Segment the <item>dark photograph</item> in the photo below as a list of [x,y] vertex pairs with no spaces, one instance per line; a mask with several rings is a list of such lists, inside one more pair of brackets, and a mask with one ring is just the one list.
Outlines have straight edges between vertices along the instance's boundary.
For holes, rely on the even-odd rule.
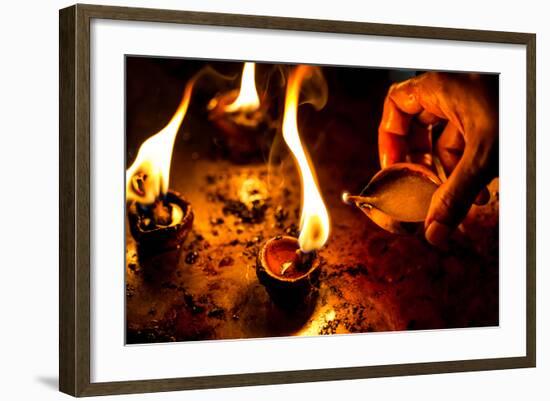
[[192,341],[484,327],[499,325],[499,88],[499,75],[341,66],[327,66],[126,56],[125,68],[126,122],[126,264],[126,344]]

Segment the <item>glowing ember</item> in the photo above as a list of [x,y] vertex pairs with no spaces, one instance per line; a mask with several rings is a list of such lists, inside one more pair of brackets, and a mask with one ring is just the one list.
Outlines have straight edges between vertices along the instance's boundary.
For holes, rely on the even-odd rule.
[[239,111],[244,112],[252,112],[257,110],[260,106],[260,102],[255,83],[255,63],[247,62],[244,65],[242,74],[240,91],[236,99],[232,103],[225,106],[224,111],[231,113]]
[[282,129],[284,139],[295,158],[299,168],[302,186],[302,202],[299,243],[302,252],[309,252],[321,248],[327,241],[330,228],[329,216],[317,184],[312,165],[300,139],[297,121],[297,111],[301,86],[304,79],[309,77],[313,73],[314,67],[301,65],[294,69],[289,78],[286,94],[284,115]]

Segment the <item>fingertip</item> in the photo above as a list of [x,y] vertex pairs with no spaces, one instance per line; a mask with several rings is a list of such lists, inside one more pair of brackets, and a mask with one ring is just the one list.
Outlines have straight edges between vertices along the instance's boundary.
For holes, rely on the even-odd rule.
[[390,148],[385,151],[380,152],[380,154],[379,159],[381,168],[383,169],[401,161],[402,160],[401,155],[400,149],[394,148]]
[[400,161],[404,159],[406,151],[406,146],[405,139],[399,135],[395,135],[382,129],[379,130],[378,145],[379,159],[381,167],[383,168]]
[[388,153],[384,152],[384,153],[380,155],[380,163],[381,169],[382,169],[386,168],[392,164],[396,163],[395,162],[390,156]]
[[379,156],[379,161],[381,169],[382,169],[386,168],[388,164],[387,163],[387,156],[384,152],[384,154],[380,153]]
[[425,231],[425,237],[428,242],[432,245],[438,248],[443,249],[447,249],[450,237],[453,231],[451,227],[445,224],[441,223],[434,219],[428,226]]
[[488,187],[484,187],[479,193],[476,198],[474,202],[476,205],[480,206],[484,205],[488,203],[490,199],[490,194],[487,188]]

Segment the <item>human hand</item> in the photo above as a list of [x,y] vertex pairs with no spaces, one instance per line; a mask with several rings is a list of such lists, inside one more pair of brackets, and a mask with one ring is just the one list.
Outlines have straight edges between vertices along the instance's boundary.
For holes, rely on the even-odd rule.
[[[425,222],[425,237],[433,245],[443,247],[451,234],[464,218],[474,202],[483,203],[489,199],[486,186],[498,173],[498,77],[488,75],[428,72],[403,82],[392,85],[385,100],[383,114],[378,133],[378,141],[380,162],[382,169],[396,162],[409,161],[430,164],[432,151],[436,154],[449,177],[434,194]],[[430,124],[446,124],[436,144],[432,146]]]

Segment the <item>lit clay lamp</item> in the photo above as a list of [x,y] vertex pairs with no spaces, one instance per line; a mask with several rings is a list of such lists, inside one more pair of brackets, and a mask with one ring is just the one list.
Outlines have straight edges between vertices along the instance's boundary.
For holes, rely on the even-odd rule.
[[414,233],[422,229],[430,204],[432,196],[442,182],[439,177],[424,165],[409,163],[397,163],[378,172],[361,193],[357,196],[345,193],[341,196],[344,202],[354,204],[360,209],[374,222],[382,228],[390,232],[400,234]]
[[320,263],[315,251],[305,253],[301,251],[298,239],[290,236],[280,236],[268,240],[261,248],[257,260],[257,276],[268,292],[273,302],[282,307],[297,307],[308,302],[308,297],[312,296],[317,285],[320,272]]
[[269,126],[268,105],[266,99],[259,99],[255,83],[255,63],[245,62],[243,69],[240,88],[219,94],[208,103],[209,118],[220,130],[222,145],[228,153],[231,159],[238,162],[246,161],[259,153],[266,139],[265,137],[270,131]]
[[299,238],[284,236],[276,237],[268,240],[261,248],[257,258],[257,275],[260,281],[265,287],[274,303],[281,307],[292,310],[297,310],[313,299],[318,281],[321,264],[317,257],[317,252],[328,240],[330,225],[328,213],[317,185],[313,169],[309,162],[304,148],[301,143],[297,123],[297,111],[300,88],[303,80],[311,71],[313,67],[299,66],[290,75],[286,92],[285,109],[282,128],[285,141],[289,147],[297,163],[300,172],[302,187],[302,205]]
[[192,226],[194,216],[190,204],[176,192],[168,191],[163,200],[159,200],[149,207],[145,207],[135,202],[131,202],[128,206],[128,215],[131,233],[138,245],[138,251],[140,258],[154,258],[159,262],[164,261],[166,265],[173,265],[179,257],[179,252],[173,253],[173,251],[178,251],[189,232]]
[[192,226],[193,220],[193,213],[190,205],[181,195],[174,191],[168,190],[170,168],[173,145],[178,131],[186,113],[191,93],[191,85],[189,85],[178,108],[169,123],[160,131],[146,140],[141,146],[134,162],[126,172],[126,188],[127,208],[130,230],[137,244],[138,256],[144,267],[152,267],[160,269],[173,268],[177,263],[181,246]]

